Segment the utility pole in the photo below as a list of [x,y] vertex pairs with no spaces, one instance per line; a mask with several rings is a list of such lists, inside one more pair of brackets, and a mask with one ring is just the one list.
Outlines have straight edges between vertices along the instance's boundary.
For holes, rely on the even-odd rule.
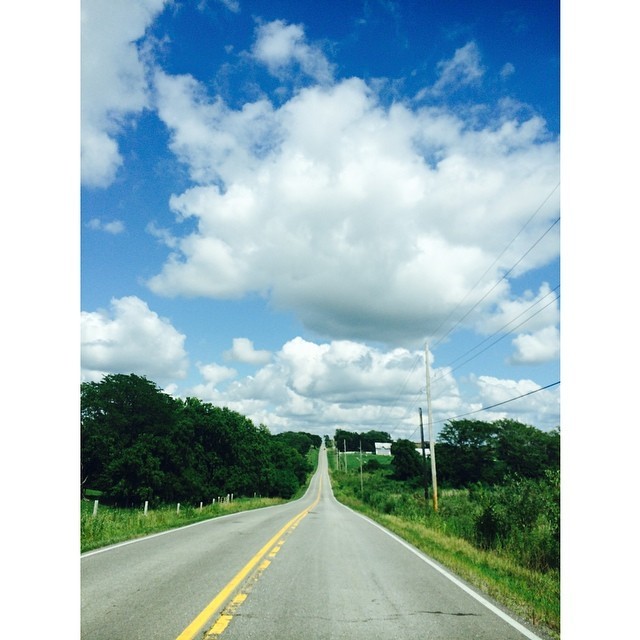
[[345,466],[345,473],[348,473],[348,468],[346,452],[346,437],[343,441],[344,460]]
[[428,503],[428,480],[427,467],[424,436],[422,408],[419,408],[420,423],[421,445],[423,461],[424,488],[425,503]]
[[433,504],[434,511],[438,512],[438,503],[437,480],[436,468],[435,445],[433,434],[432,407],[431,400],[431,390],[429,364],[428,353],[428,347],[425,342],[425,355],[426,377],[426,389],[428,408],[428,422],[430,446],[430,454],[432,478]]
[[361,439],[360,442],[360,476],[361,492],[361,496],[363,493],[363,477],[362,456],[362,448]]

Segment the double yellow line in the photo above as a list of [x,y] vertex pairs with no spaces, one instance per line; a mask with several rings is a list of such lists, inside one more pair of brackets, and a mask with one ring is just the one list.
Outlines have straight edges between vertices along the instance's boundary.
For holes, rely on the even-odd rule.
[[265,556],[279,543],[282,536],[297,526],[302,519],[319,503],[322,485],[322,479],[320,476],[317,496],[313,503],[295,516],[280,529],[251,559],[229,582],[181,633],[176,640],[192,640],[217,611],[225,604],[243,581]]

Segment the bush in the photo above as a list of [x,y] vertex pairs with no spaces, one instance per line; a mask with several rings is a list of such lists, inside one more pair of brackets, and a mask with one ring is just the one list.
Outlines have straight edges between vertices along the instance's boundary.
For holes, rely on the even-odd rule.
[[378,460],[374,458],[367,461],[363,466],[363,470],[369,472],[374,472],[382,468],[381,464]]
[[475,486],[470,493],[471,498],[479,505],[479,512],[475,519],[474,533],[476,544],[487,549],[500,549],[507,552],[514,557],[523,565],[536,570],[558,569],[560,561],[560,499],[559,472],[548,471],[543,479],[538,480],[510,477],[505,484],[488,489]]

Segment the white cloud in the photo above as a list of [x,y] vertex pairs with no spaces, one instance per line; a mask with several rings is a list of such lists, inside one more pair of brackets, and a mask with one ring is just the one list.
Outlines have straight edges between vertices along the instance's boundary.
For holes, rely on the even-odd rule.
[[224,353],[224,357],[229,360],[250,364],[265,364],[271,360],[271,353],[266,350],[256,350],[252,341],[246,338],[234,338],[232,349]]
[[145,69],[136,43],[163,8],[167,0],[84,0],[81,4],[81,116],[82,122],[81,145],[81,164],[83,184],[96,187],[105,187],[111,184],[122,161],[115,138],[128,117],[137,114],[149,105],[147,83],[145,77]]
[[[214,402],[222,396],[218,388],[220,384],[232,379],[236,377],[237,373],[235,369],[223,366],[216,363],[211,363],[207,364],[197,363],[197,367],[204,381],[203,383],[194,386],[189,389],[186,395],[196,397],[209,402]],[[223,401],[224,406],[231,406],[228,401]]]
[[511,63],[506,63],[502,68],[500,72],[500,74],[501,78],[505,79],[509,77],[515,73],[515,68],[513,64]]
[[[396,438],[414,435],[417,427],[418,407],[425,402],[425,373],[422,353],[401,349],[382,350],[351,341],[334,341],[327,343],[315,343],[298,337],[287,342],[273,357],[272,361],[252,376],[233,380],[224,388],[219,384],[225,376],[219,376],[212,385],[208,381],[189,390],[186,395],[196,394],[204,400],[229,407],[246,415],[257,424],[264,423],[274,432],[289,429],[310,431],[321,434],[332,433],[338,427],[359,431],[379,429],[392,433]],[[438,398],[434,405],[437,416],[460,412],[460,400],[457,386],[447,370],[435,368],[433,389]],[[215,370],[228,371],[225,367],[216,366]]]
[[155,382],[164,384],[175,378],[185,378],[187,366],[187,357],[184,347],[185,336],[177,331],[168,320],[160,317],[150,309],[145,302],[134,296],[112,299],[110,311],[81,312],[81,363],[83,380],[99,381],[105,374],[117,373],[145,375]]
[[482,333],[488,334],[503,331],[513,331],[517,330],[530,332],[539,330],[558,323],[560,319],[558,297],[557,291],[551,289],[548,283],[543,283],[536,294],[527,290],[523,295],[517,298],[501,300],[493,313],[485,315],[476,325],[476,329]]
[[[530,380],[517,380],[500,379],[489,376],[481,376],[472,378],[478,393],[476,408],[495,407],[476,415],[478,419],[490,422],[502,418],[514,419],[536,427],[549,429],[560,425],[560,399],[558,386],[539,391],[540,385]],[[500,403],[507,403],[501,406],[493,407]],[[520,399],[512,401],[515,397]]]
[[333,74],[331,66],[319,47],[307,44],[303,26],[296,24],[288,24],[280,19],[266,24],[260,24],[257,28],[257,36],[252,52],[255,59],[264,64],[274,76],[280,77],[289,72],[293,65],[297,64],[304,73],[320,83],[326,83],[332,80]]
[[434,93],[439,94],[446,90],[454,90],[460,87],[476,84],[480,81],[484,74],[484,70],[481,64],[480,55],[478,48],[475,42],[469,42],[463,47],[455,51],[453,58],[438,63],[439,77],[432,89]]
[[113,235],[117,235],[125,231],[125,226],[123,222],[119,220],[115,220],[108,222],[104,222],[98,218],[92,218],[87,224],[88,228],[98,231],[104,231],[108,233]]
[[240,13],[240,4],[238,0],[217,0],[219,3],[224,5],[227,9],[233,13]]
[[521,334],[512,342],[516,348],[516,353],[512,356],[511,361],[516,364],[537,364],[552,361],[558,359],[560,352],[560,337],[559,330],[555,327],[547,327],[531,334]]
[[215,363],[205,364],[206,365],[199,364],[198,368],[203,377],[208,384],[215,386],[221,382],[237,376],[237,371],[231,368],[222,366]]
[[[407,104],[381,105],[375,92],[358,78],[302,89],[278,108],[263,99],[234,111],[218,98],[208,99],[203,87],[189,76],[172,77],[159,72],[157,79],[159,114],[170,129],[172,149],[188,167],[196,186],[170,199],[178,220],[193,216],[198,222],[197,230],[173,241],[174,250],[160,273],[149,280],[150,289],[159,294],[238,298],[254,291],[269,296],[275,307],[295,311],[306,326],[327,336],[403,343],[421,340],[442,323],[476,283],[479,275],[491,268],[476,294],[490,293],[470,322],[483,310],[510,299],[507,281],[492,289],[504,272],[529,250],[558,212],[557,192],[521,234],[522,226],[558,185],[559,143],[550,139],[540,117],[518,120],[510,107],[482,127],[442,108],[411,109]],[[552,234],[520,263],[518,274],[545,265],[559,253],[557,234]],[[272,51],[270,60],[281,59]],[[503,249],[517,236],[507,252]]]

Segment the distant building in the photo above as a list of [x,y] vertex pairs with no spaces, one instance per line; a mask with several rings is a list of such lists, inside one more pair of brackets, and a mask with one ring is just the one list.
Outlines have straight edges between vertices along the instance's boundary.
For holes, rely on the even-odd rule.
[[391,455],[391,443],[387,442],[375,442],[375,451],[376,455]]

